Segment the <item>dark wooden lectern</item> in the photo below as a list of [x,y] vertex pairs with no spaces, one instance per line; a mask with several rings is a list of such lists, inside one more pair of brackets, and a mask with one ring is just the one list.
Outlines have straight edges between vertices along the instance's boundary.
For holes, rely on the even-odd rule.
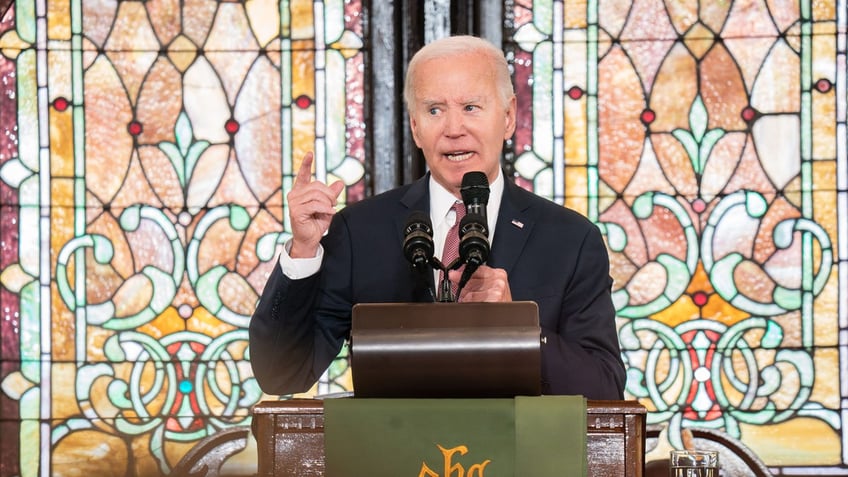
[[[323,404],[321,400],[295,399],[286,401],[268,401],[257,404],[253,409],[253,431],[258,445],[258,476],[263,477],[299,477],[324,476],[324,450],[323,433],[324,427]],[[590,401],[587,405],[587,437],[588,477],[642,477],[644,473],[645,433],[645,422],[646,408],[634,401]]]

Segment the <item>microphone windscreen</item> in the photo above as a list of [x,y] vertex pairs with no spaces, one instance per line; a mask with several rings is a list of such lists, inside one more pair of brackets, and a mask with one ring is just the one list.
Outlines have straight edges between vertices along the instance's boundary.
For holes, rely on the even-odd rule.
[[429,214],[421,211],[413,211],[408,218],[404,230],[404,238],[403,251],[405,256],[411,263],[424,265],[433,257],[434,251],[434,247],[432,235],[432,224]]
[[466,204],[477,203],[487,204],[490,192],[487,176],[483,172],[477,171],[472,171],[464,174],[460,190],[463,202]]
[[[460,238],[459,249],[459,255],[467,266],[473,266],[475,269],[487,261],[490,250],[490,245],[488,239],[488,231],[483,217],[477,214],[468,213],[460,222],[459,231]],[[473,269],[468,271],[473,272]]]
[[415,210],[410,214],[407,220],[404,231],[405,235],[407,235],[416,230],[426,230],[426,232],[432,234],[432,225],[430,217],[428,213],[419,210]]

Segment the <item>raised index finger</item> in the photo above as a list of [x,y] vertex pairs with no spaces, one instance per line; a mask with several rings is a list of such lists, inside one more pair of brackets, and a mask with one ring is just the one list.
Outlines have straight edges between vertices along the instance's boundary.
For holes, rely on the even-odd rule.
[[295,178],[295,186],[300,185],[308,185],[311,181],[311,168],[313,160],[313,154],[309,152],[305,154],[297,174]]

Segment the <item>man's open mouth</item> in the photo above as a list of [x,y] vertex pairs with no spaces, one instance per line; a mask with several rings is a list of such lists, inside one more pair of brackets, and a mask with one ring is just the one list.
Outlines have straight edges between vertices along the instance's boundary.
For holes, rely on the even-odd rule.
[[466,160],[470,158],[474,153],[470,151],[462,151],[458,152],[445,153],[444,155],[448,160],[454,162],[458,162]]

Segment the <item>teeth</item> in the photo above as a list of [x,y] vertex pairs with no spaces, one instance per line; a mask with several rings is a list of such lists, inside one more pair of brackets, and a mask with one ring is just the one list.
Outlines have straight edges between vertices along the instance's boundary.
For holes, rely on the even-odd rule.
[[465,152],[461,153],[449,153],[444,155],[449,159],[447,160],[458,162],[465,160],[471,157],[472,153],[470,152]]

